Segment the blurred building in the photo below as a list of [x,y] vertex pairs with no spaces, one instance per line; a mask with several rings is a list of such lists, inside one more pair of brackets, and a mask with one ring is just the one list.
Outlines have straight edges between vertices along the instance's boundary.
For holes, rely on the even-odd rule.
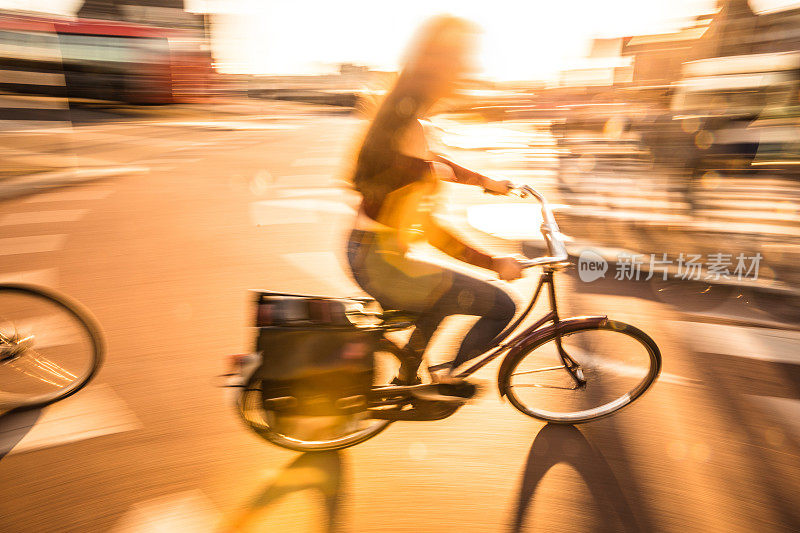
[[623,38],[598,38],[593,40],[591,50],[587,58],[580,65],[560,73],[559,86],[574,86],[578,85],[591,86],[600,86],[619,85],[631,82],[633,71],[633,62],[631,57],[625,57],[622,53],[624,42]]
[[561,73],[559,83],[561,87],[620,87],[643,89],[666,89],[683,77],[683,64],[692,61],[720,57],[795,51],[800,50],[800,8],[756,15],[746,0],[720,0],[715,13],[699,15],[687,26],[675,32],[593,40],[591,51],[581,64]]
[[632,36],[622,38],[621,55],[632,59],[633,70],[629,83],[638,87],[646,87],[659,88],[668,86],[680,77],[682,65],[687,60],[695,59],[695,48],[703,39],[706,34],[713,19],[711,15],[702,15],[695,18],[691,25],[676,32],[663,34]]
[[184,10],[184,0],[85,0],[82,6],[78,11],[77,16],[81,18],[113,20],[172,28],[196,29],[205,32],[205,20],[203,15],[189,13]]
[[753,10],[747,0],[720,0],[714,13],[696,16],[687,26],[675,32],[595,40],[591,52],[581,67],[563,72],[558,89],[549,92],[543,100],[554,104],[561,134],[606,130],[634,132],[645,152],[653,155],[657,161],[689,170],[695,176],[712,171],[749,173],[759,169],[796,176],[800,154],[800,8],[759,14]]
[[182,0],[89,0],[79,9],[77,18],[16,11],[0,11],[0,68],[13,74],[0,79],[0,89],[13,92],[85,99],[157,104],[190,101],[206,98],[211,92],[214,76],[204,16],[185,13]]

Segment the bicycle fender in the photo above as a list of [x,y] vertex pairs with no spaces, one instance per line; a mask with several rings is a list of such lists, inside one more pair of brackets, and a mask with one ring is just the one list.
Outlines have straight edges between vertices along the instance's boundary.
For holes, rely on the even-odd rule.
[[558,327],[554,324],[535,329],[531,328],[520,334],[502,361],[498,374],[498,387],[501,398],[507,394],[511,368],[523,357],[527,354],[529,347],[538,343],[558,331],[564,333],[585,327],[599,327],[608,321],[608,316],[602,315],[600,316],[584,316],[572,317],[558,321]]

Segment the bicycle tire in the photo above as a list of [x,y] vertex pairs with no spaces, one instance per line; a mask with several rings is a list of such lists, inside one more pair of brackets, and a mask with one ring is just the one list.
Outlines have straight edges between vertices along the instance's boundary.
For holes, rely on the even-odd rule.
[[[1,283],[0,288],[0,307],[2,307],[4,297],[16,297],[28,298],[51,306],[55,310],[65,313],[65,317],[70,317],[79,332],[85,334],[88,350],[86,360],[87,368],[76,376],[63,368],[33,349],[33,344],[24,347],[18,338],[9,344],[8,328],[13,329],[12,337],[16,337],[18,325],[12,317],[5,316],[9,313],[0,308],[0,336],[6,330],[6,335],[0,338],[0,371],[6,371],[24,358],[30,356],[36,361],[36,365],[42,375],[32,377],[41,381],[48,371],[60,379],[50,378],[57,390],[31,395],[0,390],[0,408],[4,410],[19,410],[43,407],[68,397],[85,387],[98,372],[105,358],[105,343],[99,324],[90,311],[77,302],[55,291],[31,285],[18,283]],[[35,343],[37,333],[42,332],[34,332],[32,338]],[[76,379],[67,379],[68,374]],[[65,383],[59,387],[59,381]]]
[[359,444],[376,436],[390,425],[392,421],[374,419],[374,424],[364,429],[338,438],[309,440],[300,439],[283,433],[268,421],[266,412],[263,408],[263,398],[259,379],[254,377],[250,380],[237,397],[237,409],[240,416],[247,426],[262,438],[280,447],[301,452],[317,452],[337,450],[342,449]]
[[[565,326],[555,328],[542,337],[535,338],[528,344],[517,347],[508,356],[514,358],[499,377],[499,386],[512,405],[521,412],[536,419],[562,424],[577,424],[599,419],[610,415],[629,405],[650,388],[657,378],[661,369],[661,355],[658,346],[647,334],[631,325],[612,320],[592,321],[577,320]],[[611,389],[614,384],[609,376],[623,377],[627,374],[633,376],[631,388],[624,384],[624,392],[619,394],[615,391],[607,393],[614,398],[591,408],[561,411],[527,405],[536,401],[536,394],[523,392],[526,390],[549,389],[556,391],[578,391],[575,402],[586,402]],[[597,356],[598,351],[581,350],[577,355],[573,345],[578,336],[584,344],[590,333],[603,332],[611,337],[605,337],[597,345],[617,344],[626,336],[634,342],[630,347],[638,346],[642,357],[641,369],[626,363],[610,361],[603,364],[603,356]],[[531,362],[536,355],[554,358],[558,354],[556,340],[560,337],[568,345],[567,352],[580,366],[587,383],[581,388],[564,367],[540,367],[529,371],[519,370],[526,361]],[[514,383],[514,376],[540,374],[546,372],[556,372],[555,378],[547,377],[553,384],[530,384]],[[564,401],[554,397],[561,392],[541,393],[539,401],[544,403]],[[542,348],[549,343],[553,344],[546,349]],[[545,360],[538,365],[552,362]],[[610,338],[614,339],[613,343],[607,342]],[[549,349],[554,355],[546,354]],[[570,388],[569,382],[573,383],[574,388]],[[623,352],[614,348],[613,352]],[[614,357],[623,357],[614,353]]]

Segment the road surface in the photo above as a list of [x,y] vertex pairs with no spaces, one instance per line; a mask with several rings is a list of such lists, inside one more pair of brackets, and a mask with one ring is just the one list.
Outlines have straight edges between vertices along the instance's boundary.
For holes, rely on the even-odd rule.
[[[10,414],[0,418],[0,530],[12,532],[112,531],[116,532],[299,531],[389,532],[586,531],[792,531],[800,528],[800,408],[797,331],[695,321],[686,311],[653,298],[647,287],[610,280],[588,285],[568,273],[560,276],[562,314],[604,313],[648,331],[665,355],[662,378],[644,398],[618,415],[580,427],[545,425],[514,410],[491,386],[497,362],[477,374],[490,390],[446,421],[396,424],[371,441],[339,453],[300,455],[263,442],[237,419],[227,390],[217,387],[224,355],[249,351],[251,342],[249,288],[341,295],[361,294],[343,266],[343,245],[358,199],[342,182],[344,165],[363,123],[336,110],[263,103],[249,113],[135,117],[120,121],[98,120],[72,128],[69,147],[57,146],[65,134],[57,130],[12,137],[16,147],[43,153],[57,148],[103,165],[138,165],[148,170],[42,193],[0,203],[0,280],[25,280],[61,290],[88,306],[102,323],[108,340],[108,361],[92,384],[74,397],[40,411]],[[472,165],[552,190],[552,152],[469,151],[460,154]],[[443,217],[464,226],[474,210],[502,215],[510,201],[451,186]],[[467,228],[469,238],[493,251],[516,251],[520,245]],[[450,333],[437,339],[437,357],[454,347],[463,322],[455,321]],[[534,275],[513,285],[522,298],[536,281]]]

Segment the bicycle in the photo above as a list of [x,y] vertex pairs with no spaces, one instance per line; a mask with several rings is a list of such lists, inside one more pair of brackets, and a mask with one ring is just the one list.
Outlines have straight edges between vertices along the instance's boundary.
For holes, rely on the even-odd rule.
[[[570,265],[563,239],[548,202],[540,193],[528,186],[517,186],[512,190],[522,198],[533,196],[541,203],[542,219],[541,230],[549,255],[524,261],[524,268],[542,266],[543,270],[532,298],[524,311],[496,340],[496,346],[464,365],[458,376],[467,377],[505,353],[498,375],[498,391],[519,411],[534,418],[557,424],[578,424],[609,416],[638,399],[657,379],[662,366],[659,348],[647,334],[633,326],[601,316],[560,317],[557,306],[554,273]],[[323,384],[305,410],[312,416],[300,416],[303,401],[286,388],[277,391],[254,369],[263,367],[257,353],[237,360],[242,391],[237,398],[238,412],[248,426],[260,436],[281,447],[299,451],[319,451],[345,448],[371,439],[395,421],[439,420],[451,415],[462,405],[419,398],[414,394],[433,384],[405,385],[387,384],[393,373],[380,370],[374,361],[373,383],[366,393],[352,394],[344,391],[332,399],[328,410],[314,412],[312,402],[325,403],[325,378],[317,382]],[[266,303],[293,298],[295,308],[298,301],[345,301],[349,306],[350,327],[367,336],[372,335],[376,353],[387,353],[399,359],[399,349],[384,337],[387,332],[411,328],[414,324],[413,314],[393,310],[371,313],[364,310],[370,299],[340,299],[258,291],[258,309]],[[548,288],[550,311],[519,333],[514,333],[531,312],[546,284]],[[300,320],[304,332],[319,331],[312,321]],[[345,324],[329,330],[331,334],[348,330]],[[357,326],[351,323],[373,318],[373,323]],[[270,348],[260,340],[257,349]],[[263,319],[259,310],[257,324]]]
[[24,284],[0,283],[0,412],[42,407],[65,398],[79,391],[94,377],[103,362],[105,346],[99,325],[90,312],[78,303],[51,290]]

